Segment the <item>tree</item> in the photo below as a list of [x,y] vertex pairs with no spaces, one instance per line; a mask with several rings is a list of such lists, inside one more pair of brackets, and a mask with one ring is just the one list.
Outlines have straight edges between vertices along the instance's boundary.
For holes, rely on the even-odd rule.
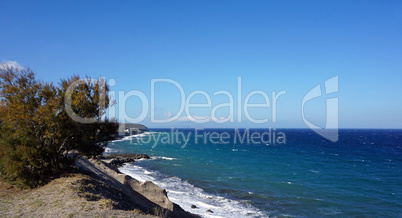
[[93,80],[89,78],[82,79],[78,76],[74,76],[69,79],[61,80],[58,87],[51,84],[36,80],[33,72],[28,69],[21,70],[10,68],[0,69],[0,177],[21,186],[35,186],[41,183],[48,176],[62,171],[71,166],[75,160],[75,155],[79,154],[90,156],[101,154],[109,141],[114,138],[119,124],[104,117],[106,109],[111,103],[108,96],[109,89],[104,80]]

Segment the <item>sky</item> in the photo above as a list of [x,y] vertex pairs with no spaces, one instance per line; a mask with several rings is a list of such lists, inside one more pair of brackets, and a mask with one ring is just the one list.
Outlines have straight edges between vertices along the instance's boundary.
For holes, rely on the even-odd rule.
[[208,128],[212,127],[303,128],[315,127],[366,128],[402,128],[402,1],[394,1],[194,1],[8,1],[0,0],[0,62],[32,69],[40,80],[57,83],[62,78],[67,78],[75,74],[96,78],[103,77],[109,82],[112,97],[116,100],[115,106],[109,109],[108,116],[115,117],[122,122],[138,122],[152,128],[163,127],[187,127]]

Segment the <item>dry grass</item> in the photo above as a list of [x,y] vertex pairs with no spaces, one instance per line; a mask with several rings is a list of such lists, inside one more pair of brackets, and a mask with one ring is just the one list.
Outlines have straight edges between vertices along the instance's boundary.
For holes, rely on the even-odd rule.
[[156,217],[167,218],[168,216],[168,212],[167,210],[160,207],[154,207],[153,210],[154,215],[158,216]]
[[46,185],[42,187],[30,190],[19,190],[5,183],[0,183],[0,217],[17,217],[21,216],[38,217],[116,217],[151,217],[143,214],[141,210],[132,205],[125,194],[102,182],[86,175],[80,174],[71,174],[54,180]]

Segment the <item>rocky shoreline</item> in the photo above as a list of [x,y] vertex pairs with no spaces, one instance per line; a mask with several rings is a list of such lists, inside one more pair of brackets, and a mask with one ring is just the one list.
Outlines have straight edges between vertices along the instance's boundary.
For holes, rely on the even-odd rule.
[[[0,217],[21,216],[56,217],[86,217],[90,216],[107,217],[201,217],[183,209],[178,205],[169,200],[166,191],[150,181],[140,182],[125,174],[119,172],[117,168],[122,164],[134,162],[139,159],[151,159],[147,154],[106,154],[95,158],[78,157],[75,166],[71,172],[67,172],[59,177],[53,179],[43,186],[36,189],[28,190],[17,190],[14,186],[5,184],[0,181]],[[191,205],[191,209],[197,209],[197,205]],[[207,210],[206,213],[213,213],[213,210]]]
[[118,166],[128,162],[132,162],[138,159],[145,158],[149,159],[149,156],[142,154],[108,154],[98,157],[100,158],[88,159],[82,156],[77,160],[76,165],[80,170],[89,174],[93,177],[102,181],[127,195],[130,199],[132,204],[136,205],[143,211],[148,211],[152,214],[153,211],[158,211],[166,217],[200,217],[184,210],[178,205],[172,202],[168,199],[166,190],[163,189],[149,181],[144,182],[140,182],[127,175],[121,173],[115,168]]
[[146,155],[131,154],[127,155],[114,155],[89,159],[85,157],[78,157],[75,166],[71,172],[67,172],[53,179],[43,186],[35,189],[21,190],[0,181],[0,217],[13,217],[17,216],[24,217],[126,217],[201,217],[184,210],[178,205],[172,202],[168,199],[166,191],[150,181],[140,182],[126,175],[119,172],[107,163],[115,161],[125,162],[143,158],[150,158]]
[[99,159],[108,164],[115,169],[118,170],[119,167],[123,166],[123,164],[128,163],[133,163],[138,159],[150,159],[150,157],[148,155],[144,154],[106,154],[99,156]]
[[[136,161],[134,160],[143,159],[151,159],[148,155],[144,154],[136,154],[132,153],[130,154],[118,153],[114,153],[112,154],[104,154],[98,157],[99,159],[100,160],[118,172],[121,172],[117,169],[122,166],[126,163],[133,163]],[[196,205],[191,205],[190,209],[194,209],[198,208]],[[209,209],[205,212],[210,213],[215,213],[211,210]]]

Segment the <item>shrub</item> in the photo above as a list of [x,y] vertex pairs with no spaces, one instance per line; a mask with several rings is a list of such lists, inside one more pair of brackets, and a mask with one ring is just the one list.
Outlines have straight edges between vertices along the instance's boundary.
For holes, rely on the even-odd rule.
[[[113,138],[117,131],[118,125],[114,120],[110,121],[104,117],[106,109],[111,103],[108,97],[109,88],[103,79],[95,81],[89,78],[82,79],[78,76],[74,76],[69,79],[61,80],[58,86],[36,80],[33,72],[28,69],[19,70],[12,68],[0,69],[0,177],[20,186],[36,186],[49,176],[62,171],[72,165],[77,154],[92,156],[101,154],[109,141]],[[71,114],[84,119],[90,119],[92,122],[78,122],[72,118]]]

